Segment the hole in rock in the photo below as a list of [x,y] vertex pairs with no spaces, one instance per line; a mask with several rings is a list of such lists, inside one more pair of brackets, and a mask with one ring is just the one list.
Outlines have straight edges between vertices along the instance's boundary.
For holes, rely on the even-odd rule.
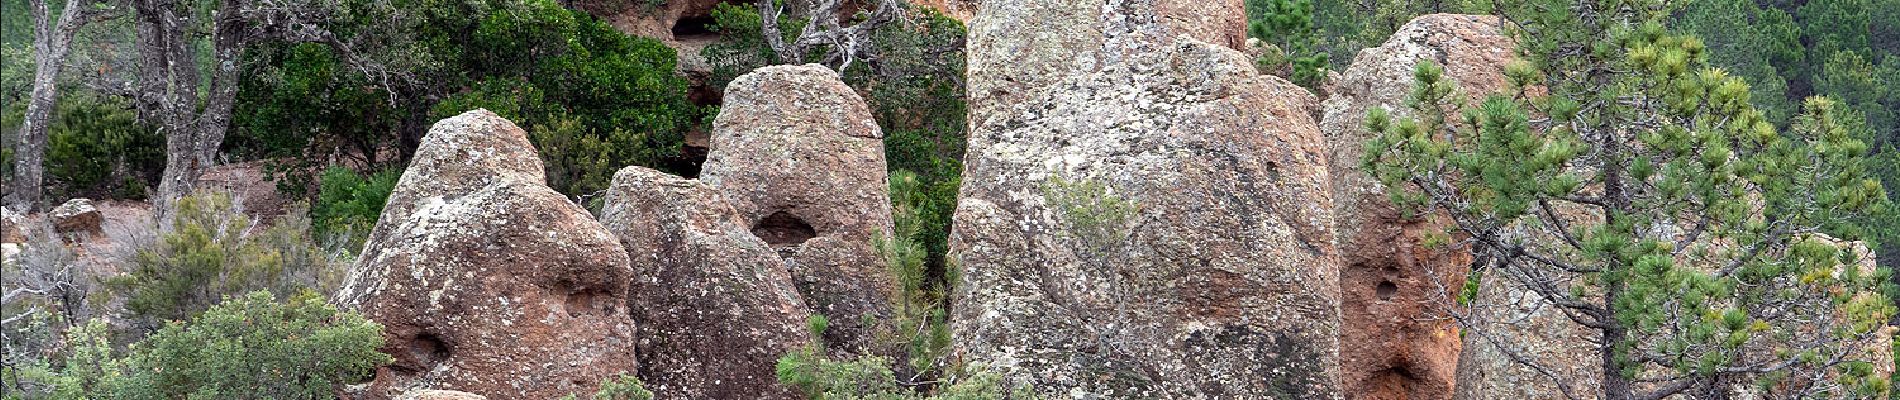
[[684,16],[675,22],[671,29],[673,35],[676,41],[686,42],[691,41],[716,41],[720,35],[714,28],[717,22],[712,15]]
[[1375,400],[1410,400],[1414,392],[1418,391],[1417,385],[1419,381],[1418,377],[1408,368],[1404,366],[1399,366],[1384,369],[1374,373],[1367,383],[1360,398]]
[[404,368],[416,373],[430,370],[450,357],[451,349],[440,337],[429,333],[425,333],[414,336],[407,344],[406,352],[408,356],[407,363],[398,364],[411,364]]
[[1388,301],[1392,299],[1398,289],[1394,283],[1390,281],[1382,281],[1375,287],[1375,292],[1379,300],[1384,301]]
[[758,221],[751,230],[753,234],[774,247],[791,246],[796,246],[816,236],[816,231],[806,222],[784,211],[780,211],[772,214]]
[[604,306],[600,300],[608,298],[603,294],[593,290],[579,290],[566,295],[564,307],[568,315],[579,315],[593,311],[599,311],[603,314],[611,314],[611,310]]

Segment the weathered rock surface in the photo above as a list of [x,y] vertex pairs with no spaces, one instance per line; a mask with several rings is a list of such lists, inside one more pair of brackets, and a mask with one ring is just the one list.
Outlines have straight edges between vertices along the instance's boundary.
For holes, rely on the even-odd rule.
[[47,216],[52,221],[55,232],[61,234],[80,234],[99,235],[103,234],[102,225],[104,221],[103,214],[87,199],[76,198],[68,201],[48,212]]
[[914,0],[911,4],[934,9],[960,21],[968,22],[975,14],[981,0]]
[[[1186,35],[1203,42],[1238,49],[1245,45],[1246,23],[1240,0],[1167,0],[1115,1],[1106,6],[1098,1],[1070,0],[1005,0],[981,2],[967,27],[967,90],[973,125],[979,121],[976,116],[990,114],[989,108],[1019,106],[1034,92],[1068,78],[1103,68],[1129,54],[1101,50],[1118,36],[1139,29],[1149,36],[1170,39],[1175,35]],[[1216,21],[1206,25],[1188,23],[1203,20]]]
[[571,393],[594,390],[602,379],[637,370],[633,325],[627,317],[627,285],[634,276],[619,240],[582,208],[545,186],[542,164],[522,129],[486,110],[475,110],[437,123],[424,138],[410,167],[406,170],[337,298],[339,304],[357,309],[385,326],[386,351],[397,360],[377,372],[371,395],[380,397],[415,389],[449,389],[502,398],[555,398]]
[[24,216],[14,212],[10,208],[0,207],[0,243],[26,243],[26,237],[24,233],[25,229],[24,225],[26,220]]
[[621,240],[632,260],[635,278],[629,303],[638,328],[642,378],[657,397],[686,399],[793,398],[791,391],[775,382],[774,367],[777,357],[812,340],[804,327],[807,311],[777,253],[764,241],[755,236],[718,191],[707,184],[639,167],[629,167],[617,173],[606,197],[602,219]]
[[398,400],[487,400],[487,397],[470,393],[457,391],[437,390],[418,390],[420,391],[409,392],[397,397]]
[[[971,138],[950,252],[962,271],[953,321],[957,346],[967,360],[987,364],[1012,381],[1057,398],[1338,398],[1338,275],[1325,143],[1314,118],[1317,102],[1306,90],[1256,71],[1250,58],[1231,48],[1242,36],[1240,26],[1194,16],[1242,16],[1239,2],[1100,1],[984,1],[970,27]],[[1129,200],[1135,207],[1123,224],[1097,207],[1065,207],[1066,199],[1110,197]],[[1058,188],[1057,182],[1104,188],[1102,193]]]
[[1444,288],[1460,288],[1470,261],[1468,252],[1428,246],[1426,237],[1436,235],[1443,239],[1448,224],[1437,218],[1406,218],[1392,206],[1382,185],[1360,170],[1364,143],[1378,136],[1364,127],[1367,112],[1378,107],[1407,116],[1405,101],[1414,86],[1414,67],[1426,60],[1445,67],[1446,75],[1472,102],[1506,87],[1501,69],[1515,47],[1493,16],[1434,14],[1419,17],[1403,26],[1382,46],[1361,51],[1350,68],[1333,81],[1320,125],[1328,140],[1341,254],[1345,262],[1341,280],[1343,298],[1341,344],[1342,372],[1349,399],[1450,399],[1461,345],[1456,324],[1443,316],[1443,307],[1452,303]]
[[832,322],[825,339],[834,348],[860,354],[871,346],[872,333],[862,318],[888,319],[895,285],[891,272],[874,246],[874,240],[890,237],[892,220],[881,134],[864,101],[831,70],[819,65],[762,67],[733,81],[727,90],[726,101],[713,125],[712,149],[699,179],[720,191],[750,231],[780,252],[810,310],[828,316]]

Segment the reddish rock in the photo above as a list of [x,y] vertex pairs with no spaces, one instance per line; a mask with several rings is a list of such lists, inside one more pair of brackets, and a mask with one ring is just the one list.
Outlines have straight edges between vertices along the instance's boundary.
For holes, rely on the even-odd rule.
[[1471,261],[1468,252],[1427,242],[1451,243],[1443,217],[1406,218],[1390,203],[1385,187],[1360,169],[1364,143],[1378,136],[1364,127],[1367,112],[1377,107],[1407,116],[1405,101],[1414,86],[1413,70],[1419,62],[1429,61],[1445,67],[1446,75],[1473,102],[1506,86],[1501,67],[1511,58],[1514,44],[1499,28],[1497,17],[1438,14],[1420,17],[1403,26],[1382,46],[1361,51],[1350,68],[1332,82],[1321,123],[1331,149],[1331,174],[1344,267],[1340,280],[1343,298],[1341,344],[1342,371],[1348,398],[1376,400],[1397,399],[1448,399],[1452,396],[1461,343],[1457,328],[1444,312],[1461,283]]
[[640,167],[629,167],[617,173],[605,199],[602,220],[619,238],[633,261],[634,277],[629,305],[638,324],[642,378],[659,399],[774,399],[795,398],[792,391],[776,382],[774,366],[780,356],[813,340],[805,329],[807,312],[781,259],[769,244],[754,235],[717,189],[706,184]]
[[486,110],[475,110],[437,123],[424,138],[337,297],[338,303],[358,310],[385,326],[385,348],[397,361],[377,372],[370,396],[383,397],[416,389],[450,389],[499,398],[550,398],[595,390],[602,380],[637,370],[633,324],[627,317],[627,286],[634,276],[619,241],[583,209],[546,186],[542,164],[522,129]]
[[811,311],[828,316],[832,323],[825,336],[831,348],[863,354],[873,346],[873,327],[862,324],[865,319],[888,319],[895,285],[891,272],[874,246],[874,241],[890,237],[892,221],[881,132],[863,100],[830,69],[817,65],[764,67],[738,78],[728,87],[726,101],[713,125],[712,148],[699,179],[719,191],[753,233],[778,250]]
[[46,213],[52,222],[54,231],[60,234],[82,234],[95,236],[103,234],[102,225],[104,221],[103,214],[87,199],[72,199]]

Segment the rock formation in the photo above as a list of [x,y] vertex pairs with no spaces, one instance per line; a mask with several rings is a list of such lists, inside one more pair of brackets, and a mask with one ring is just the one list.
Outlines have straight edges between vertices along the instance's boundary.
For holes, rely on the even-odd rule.
[[1281,79],[1258,74],[1251,59],[1234,49],[1245,35],[1239,1],[1134,0],[1114,1],[983,1],[972,23],[969,42],[970,148],[949,251],[962,270],[953,322],[956,345],[967,360],[988,366],[1053,398],[1338,398],[1338,272],[1325,144],[1313,116],[1318,103],[1310,93]]
[[80,199],[76,198],[68,201],[48,212],[48,217],[52,222],[53,228],[56,233],[67,235],[81,234],[92,235],[103,235],[102,225],[104,221],[103,214],[87,199]]
[[864,101],[832,71],[819,65],[765,67],[740,77],[729,85],[724,106],[713,125],[712,147],[700,179],[720,192],[754,234],[779,251],[811,310],[829,317],[832,323],[825,337],[834,348],[862,354],[871,344],[871,327],[862,325],[863,318],[888,319],[896,283],[873,241],[890,237],[892,220],[881,134]]
[[1506,87],[1501,69],[1516,48],[1492,16],[1434,14],[1416,18],[1399,29],[1383,46],[1362,50],[1350,68],[1333,81],[1320,125],[1331,148],[1330,157],[1340,248],[1345,263],[1340,280],[1343,299],[1341,343],[1342,377],[1350,399],[1450,399],[1461,345],[1457,326],[1440,311],[1452,303],[1450,291],[1461,287],[1469,261],[1468,252],[1427,245],[1428,237],[1446,238],[1446,222],[1404,217],[1390,202],[1383,185],[1360,170],[1364,143],[1378,136],[1365,128],[1366,112],[1377,107],[1406,116],[1406,100],[1414,86],[1414,67],[1426,60],[1445,67],[1446,75],[1472,102]]
[[437,123],[424,138],[337,297],[338,304],[354,308],[385,326],[386,346],[381,350],[397,358],[393,364],[380,369],[370,390],[375,398],[416,389],[450,389],[499,398],[555,398],[571,393],[595,390],[600,380],[636,370],[633,324],[628,320],[628,284],[634,277],[619,240],[582,208],[546,186],[542,164],[522,129],[486,110],[475,110]]
[[706,184],[640,167],[629,167],[617,173],[607,194],[602,219],[620,239],[632,260],[635,278],[629,305],[638,327],[642,379],[659,398],[704,399],[747,398],[791,398],[791,392],[776,383],[774,364],[781,355],[812,340],[804,328],[807,311],[779,257],[768,244],[751,233],[747,224],[716,189]]
[[725,106],[713,125],[712,148],[699,180],[686,179],[635,166],[617,173],[601,217],[629,251],[635,271],[632,307],[639,329],[642,374],[651,389],[664,398],[786,398],[792,393],[777,384],[773,366],[778,356],[814,340],[806,329],[807,315],[820,312],[832,321],[823,342],[844,354],[872,354],[872,328],[860,321],[888,319],[894,282],[873,242],[890,234],[892,222],[880,132],[863,101],[831,71],[821,66],[769,66],[740,77],[728,87]]

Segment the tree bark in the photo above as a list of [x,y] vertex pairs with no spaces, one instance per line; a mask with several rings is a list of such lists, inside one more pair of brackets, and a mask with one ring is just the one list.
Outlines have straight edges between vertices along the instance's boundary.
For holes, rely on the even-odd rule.
[[18,133],[13,156],[14,169],[7,204],[23,212],[32,212],[41,205],[44,189],[44,154],[47,143],[47,131],[59,96],[58,79],[62,71],[75,34],[81,25],[98,15],[85,7],[91,4],[76,0],[68,0],[55,21],[46,0],[31,0],[30,5],[35,25],[34,51],[35,67],[31,93],[21,126]]

